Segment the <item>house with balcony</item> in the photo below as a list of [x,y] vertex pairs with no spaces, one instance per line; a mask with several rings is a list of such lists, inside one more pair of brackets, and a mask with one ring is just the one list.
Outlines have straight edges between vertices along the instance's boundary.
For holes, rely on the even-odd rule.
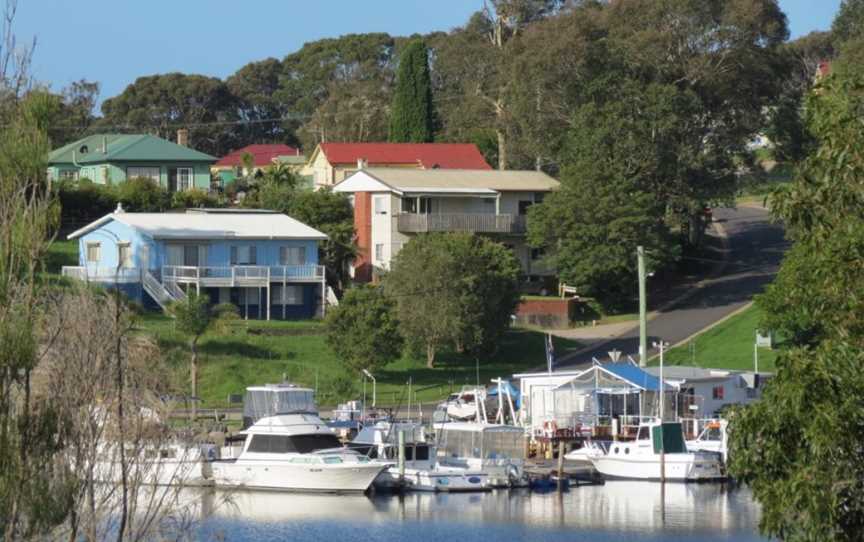
[[371,142],[358,143],[328,142],[319,144],[312,153],[307,164],[300,171],[301,176],[311,179],[315,188],[329,187],[344,180],[360,169],[367,168],[429,169],[463,169],[492,170],[475,144],[457,143],[405,143]]
[[96,134],[81,139],[54,150],[49,154],[47,176],[50,181],[76,180],[86,178],[97,184],[117,184],[129,179],[142,177],[150,179],[171,192],[184,191],[194,188],[209,190],[211,184],[210,167],[218,159],[187,146],[188,133],[181,129],[176,143],[148,134]]
[[212,304],[229,303],[236,305],[242,317],[265,319],[302,319],[324,315],[327,292],[324,267],[318,263],[318,244],[326,239],[326,235],[284,214],[268,211],[220,209],[191,209],[183,213],[126,213],[118,206],[117,210],[70,234],[68,239],[77,239],[79,244],[79,265],[61,269],[65,276],[121,290],[129,297],[145,306],[166,308],[170,303],[183,299],[191,290],[207,296]]
[[334,192],[347,193],[353,202],[358,253],[353,265],[355,281],[372,281],[374,269],[387,269],[403,245],[414,235],[432,232],[469,232],[493,237],[513,250],[529,280],[554,274],[543,263],[541,255],[526,244],[526,217],[529,206],[542,201],[549,192],[558,188],[559,183],[543,172],[528,171],[368,168],[356,172],[333,188]]

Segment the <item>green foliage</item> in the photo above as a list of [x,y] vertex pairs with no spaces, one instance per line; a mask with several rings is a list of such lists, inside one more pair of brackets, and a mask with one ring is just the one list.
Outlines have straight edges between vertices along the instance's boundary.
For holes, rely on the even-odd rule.
[[864,526],[864,473],[860,454],[864,446],[864,380],[861,369],[864,358],[864,302],[862,276],[864,255],[864,159],[860,153],[864,140],[860,121],[864,103],[864,74],[859,63],[847,61],[844,48],[837,70],[807,100],[808,127],[819,143],[817,148],[800,166],[792,186],[775,194],[772,209],[782,219],[795,246],[787,253],[777,279],[756,302],[767,313],[762,327],[781,331],[797,347],[779,358],[777,375],[761,401],[739,412],[731,420],[731,473],[750,485],[762,505],[761,528],[765,534],[787,540],[859,540]]
[[488,352],[494,350],[508,326],[519,299],[517,288],[520,271],[518,263],[510,250],[489,239],[468,234],[451,233],[447,234],[428,234],[415,237],[404,246],[392,264],[392,269],[384,278],[383,284],[386,292],[395,299],[400,332],[410,348],[425,350],[428,367],[434,366],[436,350],[452,345],[457,351]]
[[115,210],[117,205],[117,194],[112,187],[93,183],[85,178],[77,181],[66,181],[57,183],[57,195],[62,210],[61,221],[64,226],[76,229]]
[[197,188],[193,188],[188,190],[175,192],[171,197],[171,207],[187,209],[190,208],[216,208],[225,206],[225,202],[218,197],[202,189]]
[[326,269],[328,283],[338,294],[343,291],[348,281],[348,264],[356,254],[354,235],[353,209],[345,194],[332,192],[328,187],[317,191],[299,190],[293,196],[289,210],[289,215],[326,234],[328,238],[320,244],[320,260]]
[[363,369],[374,371],[399,358],[402,351],[402,339],[399,333],[394,304],[379,288],[369,286],[349,289],[341,300],[339,305],[328,312],[325,322],[327,333],[327,342],[347,368],[357,374]]
[[170,193],[150,178],[141,177],[129,179],[117,185],[114,189],[116,193],[116,199],[123,204],[124,210],[131,212],[162,212],[170,207],[171,199]]
[[400,56],[399,65],[390,116],[389,140],[393,142],[408,143],[423,143],[431,141],[433,137],[433,129],[434,109],[428,60],[429,51],[421,40],[415,40],[404,48]]
[[193,292],[189,292],[184,299],[171,305],[171,312],[175,318],[176,328],[179,332],[190,337],[191,340],[195,341],[207,331],[213,320],[212,314],[209,305],[209,299],[205,296],[199,296]]
[[864,359],[861,348],[828,340],[815,350],[797,349],[780,356],[777,375],[769,385],[762,400],[730,416],[730,473],[741,481],[749,485],[762,505],[761,529],[768,536],[788,541],[859,540],[864,526],[864,464],[860,456],[864,423],[864,374],[861,370]]
[[864,38],[864,1],[860,0],[843,0],[839,10],[833,22],[831,30],[834,38],[837,43],[841,43],[851,41],[857,39]]
[[119,95],[105,100],[102,105],[103,116],[99,124],[111,126],[130,125],[142,131],[148,131],[168,140],[174,140],[174,126],[190,125],[189,141],[191,146],[197,150],[220,157],[238,146],[233,126],[224,122],[238,120],[237,98],[231,94],[225,83],[218,78],[178,73],[169,73],[138,78]]

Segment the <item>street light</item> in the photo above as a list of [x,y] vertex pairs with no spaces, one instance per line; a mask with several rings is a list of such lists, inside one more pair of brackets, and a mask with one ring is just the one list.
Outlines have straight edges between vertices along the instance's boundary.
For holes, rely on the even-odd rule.
[[376,380],[374,376],[366,369],[364,369],[366,368],[362,369],[362,373],[368,378],[372,380],[373,384],[373,394],[372,407],[374,408],[376,405]]

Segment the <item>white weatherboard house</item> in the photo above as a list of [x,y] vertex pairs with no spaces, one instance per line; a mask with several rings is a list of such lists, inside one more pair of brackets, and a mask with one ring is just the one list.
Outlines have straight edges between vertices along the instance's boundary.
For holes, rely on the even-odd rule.
[[164,308],[171,302],[183,298],[190,289],[209,297],[211,303],[230,303],[239,307],[242,316],[256,318],[308,318],[323,314],[326,295],[325,270],[318,262],[318,245],[327,235],[283,214],[269,211],[214,209],[195,209],[180,213],[126,213],[118,205],[118,209],[67,236],[79,241],[79,266],[62,268],[63,275],[120,289],[131,298],[145,305],[158,305]]
[[[665,366],[664,371],[664,379],[678,389],[680,417],[705,418],[716,417],[723,408],[732,405],[745,405],[760,399],[766,383],[773,375],[765,373],[704,368],[688,366]],[[659,374],[659,367],[650,367],[645,370],[655,375]]]
[[527,209],[532,205],[541,202],[546,195],[560,186],[558,182],[543,172],[442,169],[367,168],[356,172],[334,186],[334,191],[347,194],[353,199],[358,250],[354,265],[354,275],[356,280],[371,280],[373,268],[387,269],[403,245],[415,234],[434,232],[468,232],[492,236],[512,249],[522,265],[523,271],[529,279],[552,274],[541,262],[541,255],[525,243]]

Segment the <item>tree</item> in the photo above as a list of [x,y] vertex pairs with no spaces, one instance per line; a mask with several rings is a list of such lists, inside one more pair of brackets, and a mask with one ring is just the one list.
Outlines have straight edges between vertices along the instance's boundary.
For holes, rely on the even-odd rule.
[[512,252],[494,241],[469,234],[428,234],[415,237],[401,249],[383,280],[385,292],[395,300],[400,332],[410,347],[425,351],[427,366],[433,368],[437,351],[448,346],[460,351],[486,352],[494,350],[501,335],[506,329],[518,301],[519,264]]
[[433,138],[433,121],[434,115],[428,59],[428,49],[422,41],[416,39],[406,47],[401,54],[393,100],[390,115],[390,133],[389,138],[390,142],[417,143],[431,142]]
[[357,373],[364,369],[374,371],[399,358],[402,350],[402,340],[398,330],[398,323],[395,317],[395,308],[393,302],[384,295],[380,288],[369,286],[363,286],[347,290],[339,305],[329,311],[325,321],[327,332],[327,342],[346,366]]
[[730,419],[730,473],[751,486],[762,507],[761,531],[768,536],[791,540],[859,540],[864,526],[864,476],[861,459],[864,437],[856,428],[864,426],[864,381],[861,370],[864,359],[864,283],[860,267],[864,257],[864,158],[860,153],[864,140],[859,120],[864,103],[864,71],[857,60],[845,58],[845,48],[830,75],[807,99],[806,111],[809,129],[819,145],[799,167],[792,187],[773,196],[772,211],[783,221],[794,245],[784,258],[778,277],[756,301],[766,314],[762,327],[780,332],[791,346],[777,358],[777,371],[761,401],[735,412]]
[[233,122],[239,119],[237,98],[232,95],[226,84],[217,78],[179,73],[139,77],[119,95],[106,100],[102,104],[103,118],[99,124],[110,126],[114,130],[124,127],[132,131],[151,131],[164,138],[173,140],[177,129],[188,128],[190,145],[196,149],[217,156],[221,156],[238,147]]
[[207,332],[214,320],[209,307],[209,299],[205,296],[200,296],[190,291],[183,300],[174,303],[171,307],[171,311],[175,319],[175,325],[177,330],[188,337],[191,355],[190,364],[191,396],[191,417],[193,421],[197,418],[197,403],[198,352],[197,348],[200,338]]
[[290,113],[290,105],[279,99],[280,81],[283,67],[281,62],[274,58],[249,63],[226,79],[228,90],[238,99],[239,119],[246,122],[237,129],[241,132],[236,145],[241,146],[252,143],[275,142],[297,143],[290,121],[284,120]]
[[833,22],[831,30],[834,39],[837,44],[850,41],[864,37],[864,1],[860,0],[843,0],[840,6],[838,13]]
[[294,195],[289,210],[289,215],[326,234],[328,238],[320,245],[320,258],[327,272],[327,282],[340,296],[348,283],[348,265],[356,255],[356,246],[354,240],[354,213],[350,202],[345,194],[332,192],[328,187],[317,191],[301,190]]

